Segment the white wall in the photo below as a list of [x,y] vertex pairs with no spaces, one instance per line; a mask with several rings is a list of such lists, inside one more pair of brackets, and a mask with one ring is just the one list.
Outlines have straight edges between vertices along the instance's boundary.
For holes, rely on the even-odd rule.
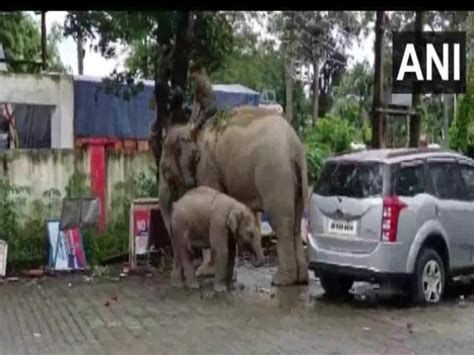
[[109,220],[117,215],[113,205],[113,198],[119,194],[123,196],[124,190],[117,191],[117,185],[121,183],[129,182],[132,177],[142,171],[148,173],[151,169],[155,168],[155,162],[151,151],[147,152],[136,152],[132,154],[125,154],[121,152],[109,152],[106,153],[107,194],[106,192],[108,214],[107,215]]
[[56,74],[16,74],[4,72],[0,72],[0,103],[26,104],[41,105],[55,105],[55,110],[51,119],[51,140],[52,148],[74,148],[74,102],[73,81],[71,76]]
[[[0,179],[5,178],[12,184],[26,187],[30,189],[25,208],[27,211],[31,206],[31,202],[38,199],[43,199],[43,192],[56,187],[61,193],[62,198],[66,195],[66,188],[72,175],[76,172],[89,175],[88,183],[90,187],[90,159],[89,150],[61,149],[19,149],[15,150],[0,151]],[[106,194],[107,210],[107,220],[110,221],[119,212],[112,202],[117,194],[123,197],[124,190],[118,191],[116,189],[118,183],[129,181],[132,176],[142,171],[147,173],[156,166],[151,152],[138,152],[131,154],[125,154],[121,152],[107,152],[106,159],[107,189]]]

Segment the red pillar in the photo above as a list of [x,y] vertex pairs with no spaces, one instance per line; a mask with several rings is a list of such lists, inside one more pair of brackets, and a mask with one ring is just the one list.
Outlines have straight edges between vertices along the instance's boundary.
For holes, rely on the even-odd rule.
[[90,165],[91,187],[93,195],[99,199],[100,203],[99,230],[101,232],[105,231],[106,223],[106,211],[107,213],[106,194],[107,183],[106,176],[106,168],[105,145],[104,141],[97,140],[97,141],[89,141],[90,157]]

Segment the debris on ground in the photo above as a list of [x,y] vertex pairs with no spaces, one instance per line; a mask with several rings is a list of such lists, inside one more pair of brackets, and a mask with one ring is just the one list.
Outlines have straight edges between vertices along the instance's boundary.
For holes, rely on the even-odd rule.
[[407,323],[407,328],[410,334],[413,334],[414,333],[413,329],[413,325],[411,323]]
[[36,338],[40,338],[41,336],[41,334],[39,333],[33,333],[33,336]]
[[101,277],[104,276],[109,273],[109,267],[107,266],[95,266],[93,270],[93,276]]
[[23,276],[32,278],[36,278],[43,277],[44,275],[44,270],[42,269],[30,269],[32,270],[23,271],[22,274]]
[[363,330],[366,331],[366,332],[371,330],[371,328],[369,327],[364,327]]
[[464,295],[461,295],[459,298],[458,306],[462,308],[468,307],[467,306],[467,302],[466,304]]
[[274,298],[275,296],[275,290],[265,288],[261,288],[260,287],[259,292],[262,293],[270,295],[271,298]]
[[15,282],[19,280],[19,278],[17,277],[9,277],[5,280],[7,280],[7,282]]
[[88,283],[92,282],[93,278],[94,277],[84,276],[83,275],[84,282]]

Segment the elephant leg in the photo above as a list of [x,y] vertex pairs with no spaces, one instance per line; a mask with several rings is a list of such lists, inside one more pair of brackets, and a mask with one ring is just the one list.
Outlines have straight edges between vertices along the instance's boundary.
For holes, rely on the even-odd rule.
[[303,215],[303,209],[304,207],[301,198],[297,198],[296,206],[295,211],[294,230],[294,241],[296,250],[297,274],[297,284],[308,284],[308,268],[307,261],[302,240],[301,235],[301,222]]
[[181,253],[178,246],[176,244],[175,239],[177,238],[172,238],[173,258],[173,268],[171,274],[171,283],[173,287],[182,287],[183,285],[183,268],[181,258]]
[[181,249],[182,261],[186,285],[188,288],[195,289],[199,289],[199,284],[196,278],[193,263],[193,254],[192,249],[190,245],[186,245]]
[[222,250],[214,250],[215,260],[214,288],[216,292],[222,292],[227,290],[226,282],[228,277],[228,270],[229,254],[226,248],[218,248]]
[[[277,238],[278,267],[277,271],[272,280],[272,285],[283,286],[296,284],[298,280],[298,270],[296,258],[296,246],[294,241],[295,199],[296,184],[291,183],[295,177],[291,167],[291,163],[277,162],[273,160],[259,166],[255,174],[260,178],[256,181],[259,194],[262,198],[263,206],[263,210],[268,213],[270,224]],[[269,171],[275,172],[269,179]]]
[[284,217],[274,222],[272,227],[275,232],[277,240],[277,251],[279,263],[277,271],[272,280],[272,284],[278,286],[286,286],[296,284],[298,279],[296,256],[296,252],[294,240],[293,218],[291,217]]
[[[229,257],[235,257],[235,245],[233,253],[228,250],[231,243],[236,243],[232,240],[230,240],[225,219],[218,218],[218,215],[213,218],[211,218],[209,235],[211,248],[211,257],[214,261],[215,274],[214,275],[214,288],[216,292],[222,292],[227,290],[226,282],[229,278],[229,271],[228,267],[229,261]],[[230,279],[232,278],[232,274],[230,274]]]
[[226,267],[226,283],[229,288],[230,288],[234,280],[234,271],[236,255],[236,244],[233,240],[229,239],[228,246],[228,261]]
[[203,260],[201,264],[196,271],[196,276],[200,276],[209,277],[214,276],[215,272],[215,268],[212,256],[211,251],[210,249],[203,249]]

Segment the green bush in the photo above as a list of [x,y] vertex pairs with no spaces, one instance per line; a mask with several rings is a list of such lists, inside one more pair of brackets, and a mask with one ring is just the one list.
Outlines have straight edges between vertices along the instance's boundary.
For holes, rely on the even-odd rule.
[[314,183],[319,175],[319,171],[329,156],[334,154],[338,154],[350,150],[350,146],[355,136],[355,129],[346,120],[330,115],[320,118],[314,125],[308,124],[303,131],[303,139],[306,149],[309,182]]
[[[0,179],[0,238],[8,242],[8,265],[10,269],[19,269],[45,266],[47,258],[46,220],[60,217],[62,198],[60,191],[54,188],[44,192],[42,199],[32,201],[31,212],[28,216],[25,210],[26,198],[29,188],[17,186],[4,179]],[[88,228],[81,229],[86,258],[90,266],[103,264],[107,259],[123,255],[128,253],[129,223],[129,213],[131,201],[135,198],[155,197],[159,194],[154,170],[138,172],[125,182],[117,184],[114,199],[112,203],[117,213],[112,219],[104,232],[100,234],[96,229]],[[75,173],[70,179],[66,188],[67,197],[82,197],[91,195],[87,175]]]
[[108,225],[104,233],[100,234],[96,230],[89,228],[82,230],[84,250],[87,260],[89,266],[101,265],[111,258],[124,255],[128,253],[129,233],[129,227],[128,219],[127,219],[120,223],[113,223]]
[[456,118],[449,130],[450,138],[450,147],[465,154],[471,153],[474,149],[474,59],[470,65],[470,69],[468,75],[469,79],[466,92],[462,99],[460,100]]

